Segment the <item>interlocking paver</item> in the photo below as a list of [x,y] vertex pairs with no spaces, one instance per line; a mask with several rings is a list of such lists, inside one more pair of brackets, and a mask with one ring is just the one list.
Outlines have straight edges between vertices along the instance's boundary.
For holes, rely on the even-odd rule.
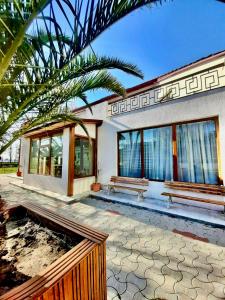
[[125,282],[120,282],[120,281],[116,279],[117,278],[113,276],[109,278],[107,282],[107,285],[114,288],[118,293],[118,294],[122,294],[126,292],[127,288],[127,283]]
[[223,299],[225,299],[225,289],[224,284],[217,282],[212,282],[213,288],[214,286],[214,291],[212,293],[213,296]]
[[149,278],[147,280],[147,284],[146,288],[142,291],[141,292],[141,293],[145,298],[150,299],[154,299],[155,297],[155,290],[159,287],[161,286],[155,281]]
[[178,283],[180,284],[176,283],[175,282],[174,288],[175,292],[178,296],[178,299],[182,299],[181,300],[186,297],[188,299],[187,297],[189,297],[189,299],[196,299],[197,295],[197,292],[195,288],[188,288],[185,286],[180,282]]
[[[122,300],[161,299],[183,300],[190,299],[204,300],[225,299],[225,248],[212,244],[190,239],[168,231],[176,228],[177,224],[181,224],[179,229],[184,231],[191,230],[197,235],[205,237],[219,243],[218,233],[224,236],[224,230],[212,228],[205,225],[173,218],[169,222],[167,216],[139,210],[118,204],[114,204],[92,199],[88,199],[68,206],[64,204],[34,193],[9,185],[9,178],[0,175],[1,195],[10,202],[33,201],[50,209],[58,212],[77,221],[94,227],[110,234],[107,243],[107,272],[108,300]],[[120,214],[111,213],[110,210],[119,212]],[[151,224],[153,219],[155,226]]]
[[126,276],[126,281],[129,283],[131,283],[135,285],[139,288],[140,291],[145,289],[147,284],[147,280],[144,278],[138,277],[138,275],[136,275],[136,271],[134,272],[132,272],[128,273],[127,278]]

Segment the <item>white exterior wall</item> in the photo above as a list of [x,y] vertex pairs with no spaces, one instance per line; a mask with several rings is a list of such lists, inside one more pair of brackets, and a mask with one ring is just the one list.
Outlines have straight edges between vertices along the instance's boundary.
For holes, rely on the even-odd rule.
[[[96,125],[94,124],[85,124],[86,129],[89,135],[89,137],[95,139],[96,137]],[[85,136],[86,138],[87,134],[86,133],[80,125],[77,125],[75,128],[75,136]]]
[[89,194],[90,190],[90,188],[91,184],[95,182],[95,176],[91,176],[87,177],[74,179],[74,195],[77,196],[82,196],[86,194]]
[[28,172],[29,164],[30,142],[30,138],[24,138],[23,141],[23,146],[24,144],[23,150],[26,155],[24,155],[23,172],[23,180],[24,184],[26,184],[57,193],[67,195],[68,177],[68,168],[69,160],[68,162],[69,152],[69,128],[65,128],[63,132],[63,158],[62,173],[62,177],[60,178],[55,177],[46,175],[30,174]]
[[[218,116],[219,118],[219,135],[221,155],[222,179],[225,179],[225,94],[225,88],[221,88],[219,89],[202,93],[165,103],[146,108],[141,109],[111,117],[107,116],[108,103],[105,102],[92,106],[93,111],[93,115],[86,109],[77,114],[80,117],[102,119],[104,123],[98,129],[98,168],[99,172],[98,181],[103,184],[107,184],[109,182],[111,175],[117,175],[117,132],[125,130],[134,129],[144,127],[158,126],[171,123],[192,120],[196,120],[204,118]],[[161,196],[161,192],[164,190],[163,183],[150,181],[149,188],[146,196],[159,199],[166,199]]]

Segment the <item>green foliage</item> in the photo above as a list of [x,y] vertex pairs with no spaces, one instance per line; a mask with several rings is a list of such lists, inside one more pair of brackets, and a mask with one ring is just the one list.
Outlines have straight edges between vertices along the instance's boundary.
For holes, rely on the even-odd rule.
[[[32,0],[28,1],[22,0],[1,0],[0,5],[0,114],[0,154],[4,151],[20,136],[32,128],[50,120],[58,121],[63,120],[70,120],[76,122],[82,122],[67,112],[60,112],[59,108],[72,99],[81,99],[87,104],[86,92],[101,88],[125,97],[125,91],[122,85],[110,73],[110,69],[118,69],[132,75],[143,77],[141,71],[134,65],[120,60],[116,58],[100,57],[92,53],[91,43],[106,29],[125,15],[146,4],[161,3],[160,0],[76,0]],[[65,36],[63,25],[66,21],[68,29]]]
[[0,166],[0,174],[7,174],[14,173],[15,174],[16,173],[18,168],[16,167],[5,167],[1,168]]

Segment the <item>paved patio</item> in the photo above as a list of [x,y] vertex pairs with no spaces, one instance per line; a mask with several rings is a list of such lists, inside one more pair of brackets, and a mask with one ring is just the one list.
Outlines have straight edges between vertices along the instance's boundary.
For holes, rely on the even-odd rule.
[[[187,238],[179,234],[174,234],[168,224],[168,230],[157,227],[148,222],[155,216],[152,212],[141,210],[137,211],[133,208],[121,205],[107,204],[91,199],[69,205],[63,203],[14,186],[9,184],[10,178],[0,175],[0,193],[7,200],[11,202],[33,201],[48,208],[73,218],[77,221],[87,224],[104,231],[110,234],[107,243],[107,269],[108,299],[125,299],[129,300],[148,299],[196,299],[200,300],[209,299],[225,299],[225,248],[217,245]],[[207,227],[192,222],[188,225],[193,227],[193,233],[196,227],[200,233],[211,240],[210,235],[218,235],[218,239],[211,241],[215,243],[225,239],[224,230]],[[158,214],[158,223],[164,223],[164,216]],[[174,219],[174,225],[182,223],[185,227],[185,221]]]

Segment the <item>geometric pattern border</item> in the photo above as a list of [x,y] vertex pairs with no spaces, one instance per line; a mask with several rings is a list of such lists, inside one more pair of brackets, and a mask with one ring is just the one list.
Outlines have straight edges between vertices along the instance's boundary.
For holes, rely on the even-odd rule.
[[201,71],[169,82],[150,89],[142,93],[115,102],[108,105],[108,116],[120,115],[121,114],[148,107],[177,99],[187,96],[207,91],[221,87],[225,87],[225,73],[224,64],[220,64],[209,69]]

